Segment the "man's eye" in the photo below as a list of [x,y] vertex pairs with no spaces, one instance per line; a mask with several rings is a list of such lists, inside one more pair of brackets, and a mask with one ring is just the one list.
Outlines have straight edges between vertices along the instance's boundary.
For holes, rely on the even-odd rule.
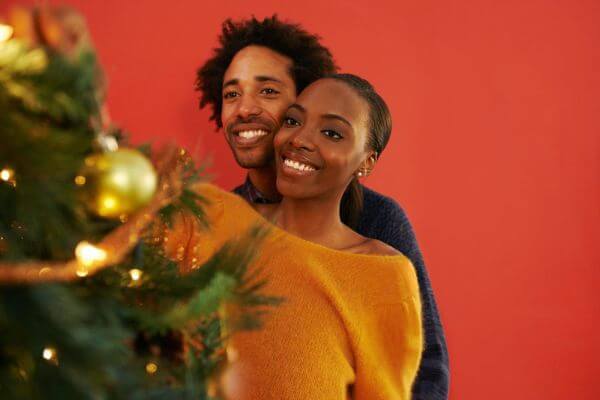
[[331,138],[337,140],[339,140],[343,138],[343,136],[333,130],[323,130],[322,133]]
[[223,94],[223,98],[226,99],[230,99],[238,96],[238,93],[234,91],[228,91]]
[[300,124],[298,121],[291,117],[285,117],[284,120],[284,125],[287,126],[299,126]]
[[270,88],[263,88],[261,91],[262,94],[271,95],[275,95],[280,93],[280,92],[274,89]]

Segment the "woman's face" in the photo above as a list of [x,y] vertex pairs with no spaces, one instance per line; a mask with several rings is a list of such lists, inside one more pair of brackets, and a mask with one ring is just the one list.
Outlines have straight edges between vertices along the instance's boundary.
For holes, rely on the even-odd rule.
[[368,131],[369,108],[367,103],[350,87],[345,83],[337,80],[325,78],[314,82],[301,92],[296,101],[286,112],[283,124],[274,139],[274,145],[276,157],[277,189],[284,197],[297,198],[305,198],[325,196],[341,196],[363,161],[373,153],[366,150]]

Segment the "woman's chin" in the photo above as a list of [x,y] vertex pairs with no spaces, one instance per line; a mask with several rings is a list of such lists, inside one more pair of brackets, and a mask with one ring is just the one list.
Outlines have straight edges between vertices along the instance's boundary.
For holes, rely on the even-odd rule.
[[294,182],[285,177],[281,177],[277,176],[276,185],[278,191],[282,197],[291,198],[303,198],[308,197],[310,192],[306,186],[299,182]]

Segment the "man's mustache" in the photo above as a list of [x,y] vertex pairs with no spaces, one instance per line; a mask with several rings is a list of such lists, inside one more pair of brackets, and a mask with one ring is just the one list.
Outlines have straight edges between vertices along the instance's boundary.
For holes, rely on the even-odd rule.
[[251,124],[261,125],[263,127],[271,133],[277,131],[279,128],[279,126],[275,126],[271,120],[257,116],[252,116],[244,119],[240,118],[225,127],[228,134],[234,134],[236,130],[240,125]]

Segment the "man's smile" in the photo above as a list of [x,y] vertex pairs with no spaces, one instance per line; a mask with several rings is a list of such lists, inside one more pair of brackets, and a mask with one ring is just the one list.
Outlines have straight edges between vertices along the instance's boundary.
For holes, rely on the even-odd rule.
[[272,141],[272,129],[265,124],[257,123],[240,123],[233,126],[229,134],[232,143],[237,147],[252,147],[262,142],[267,139]]

